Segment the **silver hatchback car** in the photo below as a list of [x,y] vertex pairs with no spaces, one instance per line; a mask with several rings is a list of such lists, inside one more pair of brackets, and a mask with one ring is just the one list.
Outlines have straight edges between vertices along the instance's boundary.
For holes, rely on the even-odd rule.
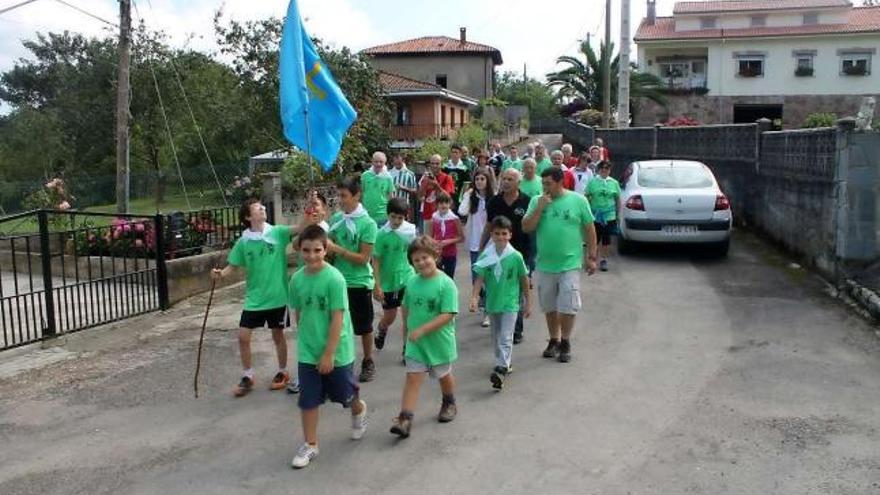
[[622,188],[619,250],[623,253],[632,252],[635,243],[703,243],[711,247],[715,253],[722,256],[726,255],[729,247],[732,218],[731,206],[728,199],[721,190],[712,172],[705,164],[695,161],[671,159],[634,162],[628,167],[621,181]]

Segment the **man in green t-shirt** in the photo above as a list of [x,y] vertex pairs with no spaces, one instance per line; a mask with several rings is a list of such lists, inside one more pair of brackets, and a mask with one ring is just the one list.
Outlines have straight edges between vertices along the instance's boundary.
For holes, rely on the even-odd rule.
[[552,161],[547,155],[546,147],[542,144],[538,143],[535,147],[535,151],[536,173],[538,176],[542,176],[543,172],[552,166]]
[[[557,357],[560,362],[569,362],[571,357],[570,338],[574,328],[575,316],[581,308],[580,285],[580,270],[585,267],[590,275],[596,270],[596,236],[592,211],[586,198],[582,195],[566,190],[563,185],[564,174],[561,168],[551,167],[542,174],[544,194],[531,199],[527,213],[523,220],[523,230],[530,233],[535,232],[537,243],[537,261],[536,265],[539,300],[546,317],[550,339],[543,355],[549,358]],[[588,254],[582,249],[585,242],[588,246]]]
[[233,391],[234,396],[241,397],[253,390],[254,382],[250,342],[252,330],[266,326],[271,329],[278,362],[278,369],[270,385],[270,390],[280,390],[285,388],[294,393],[298,391],[296,380],[291,380],[287,367],[287,348],[284,332],[287,303],[287,267],[286,248],[296,230],[289,226],[274,226],[267,223],[266,208],[256,199],[248,199],[242,204],[239,214],[242,224],[246,227],[228,255],[228,265],[222,269],[213,269],[210,276],[218,281],[235,271],[244,270],[246,278],[244,307],[240,317],[239,343],[240,357],[243,370],[240,381]]
[[372,357],[373,345],[372,329],[374,314],[372,302],[372,292],[375,284],[370,261],[377,234],[377,225],[360,202],[361,194],[361,184],[356,176],[341,178],[337,185],[338,200],[342,210],[334,214],[329,221],[329,233],[328,252],[334,256],[333,264],[344,276],[346,283],[354,334],[360,336],[363,348],[363,359],[359,379],[362,383],[373,380],[376,372],[375,363]]
[[588,184],[586,194],[594,213],[598,242],[600,246],[600,256],[599,269],[604,272],[608,270],[608,258],[610,254],[611,237],[616,230],[618,213],[620,206],[621,189],[618,181],[610,176],[611,162],[601,161],[598,166],[598,176],[593,177]]
[[405,284],[414,273],[407,256],[408,248],[417,235],[416,226],[406,220],[408,206],[404,198],[392,198],[387,207],[389,221],[378,232],[373,253],[373,263],[375,275],[379,282],[374,289],[374,298],[381,303],[384,311],[380,321],[374,343],[376,348],[380,350],[384,347],[388,328],[394,323],[404,295]]
[[496,216],[492,221],[489,229],[492,241],[483,251],[475,264],[476,280],[474,284],[469,308],[471,312],[476,311],[479,303],[479,294],[484,285],[486,289],[486,312],[490,318],[495,359],[495,367],[490,378],[493,388],[502,389],[505,378],[511,371],[511,361],[515,329],[520,309],[520,301],[524,299],[523,318],[530,317],[531,300],[528,273],[523,256],[509,243],[513,233],[513,226],[511,220],[504,216]]
[[532,158],[526,158],[523,162],[523,176],[519,186],[520,191],[531,198],[537,197],[543,195],[543,188],[541,178],[536,173],[536,161]]
[[522,160],[518,154],[518,147],[512,144],[509,148],[509,153],[505,158],[502,165],[502,172],[512,168],[522,172]]
[[328,243],[326,232],[319,226],[313,225],[305,229],[299,239],[299,245],[305,265],[291,277],[289,289],[289,305],[294,310],[297,330],[298,368],[302,389],[298,402],[301,413],[304,441],[292,461],[292,468],[306,467],[318,454],[318,436],[319,406],[329,399],[351,409],[352,415],[351,439],[360,440],[365,432],[367,408],[366,404],[359,396],[359,389],[354,381],[353,366],[355,359],[354,339],[351,320],[348,313],[348,302],[345,279],[339,271],[324,260]]
[[386,209],[388,202],[395,190],[394,179],[388,171],[386,167],[386,163],[387,159],[385,153],[376,151],[372,157],[372,167],[361,175],[361,185],[363,192],[363,204],[369,215],[376,223],[380,227],[384,225],[387,220]]

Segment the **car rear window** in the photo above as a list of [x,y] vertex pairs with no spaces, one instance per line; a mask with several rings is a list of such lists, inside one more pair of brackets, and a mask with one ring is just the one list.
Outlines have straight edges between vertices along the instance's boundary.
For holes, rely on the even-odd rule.
[[638,184],[643,187],[654,188],[704,188],[713,186],[713,181],[710,173],[705,168],[685,167],[671,167],[660,167],[644,168],[639,171],[638,178]]

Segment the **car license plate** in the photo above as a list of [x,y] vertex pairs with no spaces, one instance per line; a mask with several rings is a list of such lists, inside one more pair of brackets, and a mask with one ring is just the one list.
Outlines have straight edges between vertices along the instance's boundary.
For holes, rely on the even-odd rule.
[[694,234],[698,233],[697,226],[693,225],[666,225],[662,227],[662,232],[670,234]]

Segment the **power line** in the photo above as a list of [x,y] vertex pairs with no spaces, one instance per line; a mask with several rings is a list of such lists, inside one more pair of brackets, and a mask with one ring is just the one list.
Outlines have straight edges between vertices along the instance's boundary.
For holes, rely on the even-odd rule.
[[3,9],[0,9],[0,15],[26,5],[34,2],[38,0],[26,0],[19,3]]
[[68,2],[64,0],[55,0],[58,2],[85,15],[93,18],[99,21],[109,25],[113,27],[120,27],[115,23],[110,21],[79,7]]

